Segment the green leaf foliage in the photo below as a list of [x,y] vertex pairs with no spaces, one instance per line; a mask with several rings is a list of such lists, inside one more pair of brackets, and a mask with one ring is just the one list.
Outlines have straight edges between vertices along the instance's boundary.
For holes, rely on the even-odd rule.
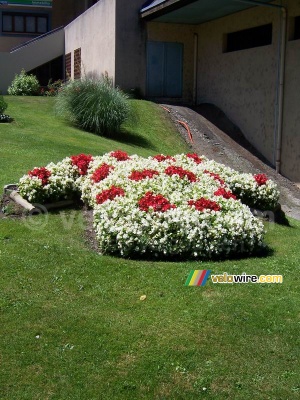
[[25,96],[36,95],[38,94],[40,85],[38,80],[35,75],[30,74],[30,75],[26,74],[25,70],[23,69],[20,74],[16,74],[14,79],[8,89],[8,94],[11,95],[16,95],[16,96],[20,95]]

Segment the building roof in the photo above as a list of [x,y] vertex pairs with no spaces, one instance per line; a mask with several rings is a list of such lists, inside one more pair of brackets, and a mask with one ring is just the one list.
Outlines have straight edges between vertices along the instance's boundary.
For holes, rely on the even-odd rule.
[[149,20],[153,20],[157,22],[182,23],[189,24],[198,24],[219,18],[259,5],[266,5],[272,1],[268,0],[255,1],[251,0],[171,0],[154,0],[145,4],[141,10],[141,17]]

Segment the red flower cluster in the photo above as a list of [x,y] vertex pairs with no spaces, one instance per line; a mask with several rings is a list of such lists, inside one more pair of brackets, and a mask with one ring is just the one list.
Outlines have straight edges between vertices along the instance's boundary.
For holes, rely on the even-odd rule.
[[189,158],[190,158],[194,160],[196,164],[200,164],[202,161],[202,159],[195,153],[189,153],[185,155]]
[[207,170],[204,170],[204,173],[209,174],[212,178],[213,176],[213,179],[217,181],[221,184],[223,185],[225,183],[223,179],[221,178],[219,174],[214,173]]
[[91,161],[93,160],[93,157],[90,155],[80,154],[76,156],[71,156],[72,164],[77,166],[77,167],[79,171],[80,175],[85,175],[87,174],[87,170]]
[[171,166],[166,168],[165,173],[170,176],[175,175],[180,175],[178,176],[182,179],[186,176],[190,182],[195,182],[197,179],[196,175],[192,172],[187,170],[185,170],[181,167],[175,166]]
[[135,181],[139,181],[144,179],[148,177],[148,178],[152,178],[155,175],[159,175],[159,173],[158,171],[149,169],[150,170],[145,169],[142,171],[132,171],[131,175],[128,178]]
[[232,199],[236,200],[236,196],[230,191],[229,190],[227,191],[223,188],[220,187],[217,191],[214,192],[214,195],[218,196],[222,196],[226,199],[234,198]]
[[91,181],[92,180],[96,183],[100,182],[101,181],[107,177],[110,173],[110,170],[115,168],[105,163],[102,163],[100,167],[96,169],[91,177]]
[[130,158],[126,152],[119,150],[113,152],[111,152],[110,155],[115,158],[119,161],[125,161],[130,159]]
[[268,180],[267,176],[264,174],[256,174],[258,175],[254,175],[254,180],[255,178],[256,182],[258,185],[259,186],[265,185]]
[[148,212],[150,207],[153,208],[154,211],[163,212],[173,208],[176,208],[176,206],[171,204],[168,199],[167,199],[160,194],[156,195],[149,191],[140,199],[138,203],[140,210]]
[[112,200],[118,196],[124,196],[125,194],[124,190],[120,187],[112,186],[106,190],[104,190],[100,193],[96,195],[96,200],[97,204],[101,204],[108,200]]
[[35,168],[32,170],[28,172],[28,175],[32,177],[37,177],[42,180],[42,185],[44,186],[48,183],[48,179],[51,175],[51,171],[48,170],[44,167],[40,167],[42,168]]
[[194,206],[198,211],[203,211],[206,209],[212,210],[215,211],[220,211],[221,209],[219,205],[215,202],[204,198],[202,197],[197,200],[189,200],[188,203],[190,206]]
[[176,161],[174,157],[168,155],[166,156],[161,154],[159,155],[153,156],[153,159],[158,160],[156,161],[161,162],[167,160]]

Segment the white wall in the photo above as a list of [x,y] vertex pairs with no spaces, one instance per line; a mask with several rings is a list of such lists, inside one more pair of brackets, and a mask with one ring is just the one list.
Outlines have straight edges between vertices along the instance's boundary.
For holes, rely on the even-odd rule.
[[82,71],[82,75],[99,77],[103,73],[108,72],[109,76],[115,79],[115,14],[116,0],[101,0],[68,25],[65,29],[65,54],[71,53],[72,65],[72,70],[71,77],[74,77],[73,63],[74,59],[74,50],[81,48]]

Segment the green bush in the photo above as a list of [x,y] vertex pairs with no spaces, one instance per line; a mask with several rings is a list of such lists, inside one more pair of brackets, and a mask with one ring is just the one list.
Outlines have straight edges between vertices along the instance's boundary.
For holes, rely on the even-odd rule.
[[34,75],[30,74],[30,75],[26,74],[25,70],[22,70],[20,74],[16,74],[14,79],[8,89],[8,94],[13,95],[22,95],[24,96],[37,95],[39,91],[39,87],[40,87],[38,79]]
[[57,97],[56,108],[58,114],[66,118],[71,122],[83,129],[101,135],[109,135],[120,130],[121,125],[128,117],[130,109],[129,106],[128,96],[122,92],[119,88],[113,88],[112,81],[108,76],[104,76],[100,79],[91,79],[85,78],[81,80],[72,81],[65,85],[59,93]]
[[7,108],[8,105],[7,104],[4,100],[3,96],[0,93],[0,114],[4,114],[3,113]]

